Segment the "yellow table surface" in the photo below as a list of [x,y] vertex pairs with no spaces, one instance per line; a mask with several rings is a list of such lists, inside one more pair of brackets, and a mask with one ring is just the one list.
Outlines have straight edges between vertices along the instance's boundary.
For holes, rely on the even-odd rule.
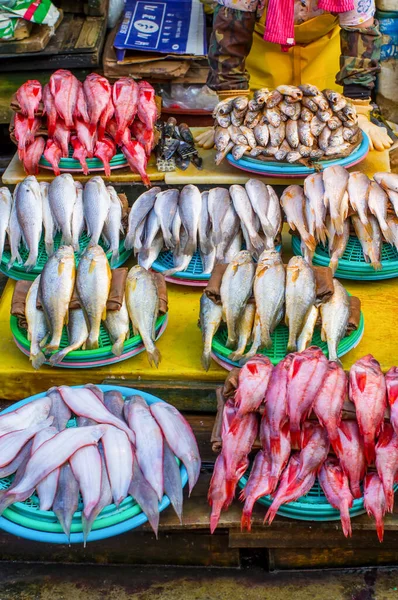
[[[192,288],[168,284],[169,300],[169,320],[167,328],[157,344],[163,357],[158,370],[149,366],[145,353],[122,362],[105,367],[90,369],[66,369],[43,366],[38,372],[32,368],[28,359],[14,344],[10,329],[10,306],[15,283],[10,280],[7,284],[0,301],[0,399],[17,400],[45,390],[54,385],[68,384],[75,385],[91,382],[98,383],[113,377],[119,379],[174,380],[191,380],[220,381],[225,379],[226,371],[213,362],[208,374],[202,369],[200,360],[202,348],[201,334],[197,325],[201,288]],[[361,298],[365,322],[364,336],[358,346],[342,358],[343,366],[347,369],[358,359],[366,354],[371,353],[380,361],[383,371],[398,363],[398,345],[396,341],[395,329],[397,316],[398,279],[377,282],[354,282],[342,280],[343,284],[350,293]],[[285,262],[292,256],[290,238],[286,225],[283,237],[284,258]]]
[[[216,150],[214,149],[209,150],[199,149],[199,153],[203,160],[203,170],[198,170],[191,164],[186,171],[177,170],[173,172],[165,173],[165,183],[170,185],[185,184],[191,183],[196,184],[211,184],[218,185],[245,184],[248,179],[252,177],[262,178],[258,175],[244,172],[229,164],[226,159],[217,167],[214,161]],[[350,168],[349,171],[360,171],[372,177],[375,172],[381,171],[385,172],[390,171],[389,151],[378,152],[373,151],[360,163]],[[286,178],[264,177],[270,185],[290,185],[294,183],[302,183],[304,178]],[[192,128],[194,135],[206,130],[206,128]]]
[[[135,182],[140,183],[141,179],[139,175],[132,172],[129,167],[113,170],[110,177],[107,179],[102,171],[98,172],[93,171],[87,176],[81,173],[73,173],[74,179],[83,183],[87,181],[93,176],[98,174],[102,176],[106,181],[118,183],[128,183]],[[15,154],[4,173],[2,177],[2,184],[15,185],[22,181],[26,176],[22,162],[19,159],[17,154]],[[165,173],[158,171],[156,167],[156,158],[152,155],[149,161],[147,171],[149,177],[152,182],[163,181]],[[37,177],[38,181],[46,181],[51,182],[54,178],[54,174],[52,170],[40,168]]]

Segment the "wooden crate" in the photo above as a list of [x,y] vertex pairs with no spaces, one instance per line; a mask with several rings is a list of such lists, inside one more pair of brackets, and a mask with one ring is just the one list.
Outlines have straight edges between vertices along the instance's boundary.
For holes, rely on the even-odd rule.
[[86,0],[83,2],[80,0],[55,0],[54,4],[59,8],[61,8],[66,12],[78,14],[83,13],[90,16],[106,16],[108,11],[109,0]]

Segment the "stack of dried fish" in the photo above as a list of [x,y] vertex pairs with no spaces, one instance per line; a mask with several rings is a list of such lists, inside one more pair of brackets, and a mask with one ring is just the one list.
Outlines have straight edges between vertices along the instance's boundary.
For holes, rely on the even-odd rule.
[[[27,294],[25,314],[28,327],[28,337],[30,341],[30,359],[34,368],[39,369],[46,360],[45,354],[52,354],[49,360],[50,364],[55,365],[62,361],[68,353],[83,347],[89,350],[98,348],[101,322],[103,322],[112,341],[112,351],[117,357],[122,354],[124,342],[130,335],[130,319],[135,334],[140,334],[146,349],[150,363],[158,366],[161,356],[155,345],[155,326],[159,310],[158,289],[152,273],[138,266],[133,267],[129,272],[126,283],[125,294],[120,310],[107,311],[107,304],[111,283],[111,273],[106,256],[102,248],[98,245],[88,247],[82,256],[76,272],[73,250],[71,246],[61,246],[47,262],[41,275],[34,280]],[[68,346],[59,351],[64,324],[67,324]],[[70,306],[74,289],[78,300]]]
[[112,252],[111,265],[115,264],[119,258],[120,235],[123,231],[122,220],[122,204],[114,188],[110,185],[106,186],[102,178],[98,176],[91,178],[83,189],[83,184],[73,180],[71,174],[64,174],[55,178],[51,184],[44,182],[39,183],[35,176],[29,176],[16,186],[12,200],[9,188],[0,188],[0,195],[2,199],[1,216],[0,260],[3,252],[6,232],[7,232],[11,253],[11,258],[7,265],[8,270],[17,262],[21,264],[22,260],[19,251],[22,241],[30,252],[24,266],[27,272],[35,267],[38,257],[40,240],[44,229],[44,239],[46,252],[49,257],[54,253],[54,238],[58,230],[62,233],[62,243],[73,246],[76,252],[80,252],[79,239],[85,230],[91,239],[90,243],[95,246],[101,237]]
[[157,158],[157,167],[159,171],[174,171],[176,167],[182,170],[186,170],[191,163],[198,169],[202,169],[203,159],[199,157],[191,130],[186,123],[180,123],[178,126],[175,117],[170,117],[166,123],[162,122],[157,125],[160,132],[160,139],[156,150]]
[[365,173],[357,172],[350,173],[341,166],[327,167],[322,173],[308,176],[304,183],[304,191],[300,186],[294,185],[286,188],[281,198],[281,202],[291,229],[301,236],[302,251],[307,261],[311,264],[316,244],[328,245],[330,257],[330,266],[335,273],[339,260],[344,254],[351,232],[357,236],[361,244],[365,261],[370,262],[375,270],[380,270],[382,266],[380,260],[383,239],[398,249],[398,175],[389,173],[376,173],[372,182]]
[[[220,290],[221,304],[216,304],[205,294],[201,297],[200,320],[203,342],[202,364],[205,369],[209,369],[212,340],[223,320],[226,324],[228,335],[226,346],[234,351],[228,356],[230,360],[244,362],[255,355],[260,349],[269,349],[272,345],[271,335],[279,323],[285,318],[285,322],[289,329],[288,352],[303,351],[311,341],[320,316],[322,340],[327,342],[330,361],[338,361],[337,351],[339,343],[345,336],[350,314],[350,302],[346,290],[337,280],[333,280],[334,294],[326,301],[317,297],[315,275],[311,266],[301,257],[294,257],[289,261],[286,271],[279,253],[274,250],[265,250],[261,256],[256,267],[249,252],[241,250],[229,264],[223,276]],[[246,353],[246,347],[251,344],[250,350]]]
[[356,111],[350,101],[337,92],[327,89],[322,92],[314,86],[306,84],[297,87],[284,84],[271,91],[265,88],[255,92],[252,100],[243,97],[229,98],[220,102],[213,112],[216,126],[215,133],[215,144],[217,149],[216,164],[220,164],[227,154],[231,152],[235,160],[239,160],[244,155],[266,160],[270,157],[275,160],[291,163],[300,162],[306,165],[310,161],[348,156],[358,145],[362,138],[358,127]]
[[[50,389],[44,397],[29,403],[14,411],[0,416],[0,478],[17,473],[10,487],[0,492],[0,514],[14,502],[23,502],[36,491],[42,511],[54,511],[66,535],[70,538],[72,519],[78,508],[80,490],[83,506],[81,514],[84,544],[94,521],[105,507],[114,503],[117,508],[126,497],[132,496],[146,515],[156,535],[159,521],[159,503],[166,493],[178,517],[182,522],[182,481],[175,455],[184,463],[188,473],[189,491],[194,487],[199,476],[201,461],[196,440],[191,428],[179,411],[165,402],[156,402],[150,405],[139,394],[125,398],[116,390],[104,393],[96,386],[89,384],[81,388],[60,387]],[[77,419],[77,427],[66,427],[73,414]]]
[[187,185],[182,190],[170,189],[163,191],[159,188],[153,188],[141,195],[133,205],[129,217],[129,225],[125,243],[127,249],[133,248],[138,255],[138,263],[148,270],[161,252],[165,248],[173,251],[174,261],[174,268],[164,272],[165,276],[186,270],[196,250],[200,251],[204,274],[210,274],[216,262],[228,262],[241,250],[243,239],[248,250],[258,257],[264,249],[273,249],[282,226],[282,214],[278,198],[272,187],[256,179],[250,179],[244,187],[235,184],[228,189],[222,188],[214,188],[201,193],[195,185]]

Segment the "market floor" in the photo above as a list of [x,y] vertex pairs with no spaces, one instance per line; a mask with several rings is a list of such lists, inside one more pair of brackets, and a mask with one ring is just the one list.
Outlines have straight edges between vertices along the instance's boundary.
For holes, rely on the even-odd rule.
[[0,600],[398,600],[398,569],[387,568],[341,571],[290,572],[270,574],[256,568],[238,570],[155,567],[148,568],[77,565],[45,565],[0,563]]

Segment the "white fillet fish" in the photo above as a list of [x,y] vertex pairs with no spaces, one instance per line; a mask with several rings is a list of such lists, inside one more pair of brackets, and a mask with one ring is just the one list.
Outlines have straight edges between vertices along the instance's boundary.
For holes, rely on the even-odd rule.
[[43,210],[40,186],[35,176],[30,176],[21,182],[18,188],[16,196],[16,211],[19,224],[26,244],[29,250],[29,256],[25,263],[25,270],[30,271],[36,264],[38,256],[39,244],[42,232],[43,222]]
[[62,233],[62,243],[69,245],[73,245],[72,230],[72,219],[77,195],[73,177],[69,174],[62,174],[57,177],[51,182],[49,190],[49,202],[54,221],[57,227]]
[[37,309],[37,298],[41,276],[39,275],[32,283],[26,297],[25,314],[28,327],[28,338],[30,341],[30,360],[34,369],[39,369],[44,363],[46,359],[41,347],[41,343],[46,341],[49,333],[48,325],[43,311]]
[[49,190],[50,184],[47,182],[40,182],[40,186],[42,201],[43,220],[44,232],[44,237],[47,256],[51,256],[54,251],[54,238],[56,231],[56,229],[49,202]]
[[90,245],[97,246],[104,227],[105,222],[107,218],[111,203],[109,194],[102,177],[96,176],[89,180],[86,184],[84,188],[83,200],[84,214],[88,233],[90,237]]

